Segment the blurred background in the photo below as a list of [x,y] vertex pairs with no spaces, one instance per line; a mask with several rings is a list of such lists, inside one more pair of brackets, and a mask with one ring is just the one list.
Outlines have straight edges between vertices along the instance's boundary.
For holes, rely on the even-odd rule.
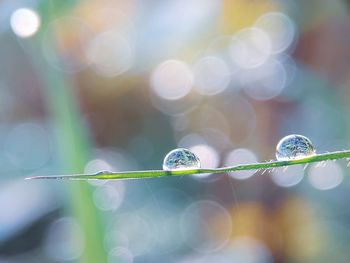
[[165,154],[176,147],[186,147],[198,155],[204,169],[274,159],[276,143],[284,136],[295,132],[309,137],[318,152],[349,149],[350,57],[350,27],[349,2],[339,0],[220,0],[85,1],[73,0],[1,0],[0,8],[0,263],[70,262],[93,263],[171,262],[262,263],[297,262],[348,262],[350,251],[349,171],[346,160],[262,171],[143,180],[71,182],[63,181],[23,181],[26,176],[152,169],[160,169]]

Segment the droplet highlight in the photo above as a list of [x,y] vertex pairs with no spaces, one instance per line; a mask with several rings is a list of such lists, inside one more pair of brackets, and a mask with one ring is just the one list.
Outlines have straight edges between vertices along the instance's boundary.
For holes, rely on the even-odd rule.
[[188,150],[183,148],[179,148],[171,151],[165,156],[163,163],[163,170],[169,170],[167,171],[173,170],[194,169],[200,168],[200,161],[198,157],[195,154]]
[[292,134],[294,135],[289,135],[281,139],[278,144],[276,148],[276,159],[279,161],[285,161],[305,158],[316,154],[316,152],[312,143],[307,137],[300,135]]

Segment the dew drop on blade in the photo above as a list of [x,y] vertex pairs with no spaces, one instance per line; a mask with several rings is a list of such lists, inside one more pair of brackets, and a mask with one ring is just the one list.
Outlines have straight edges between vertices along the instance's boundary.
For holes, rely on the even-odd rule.
[[166,170],[176,170],[191,169],[195,169],[200,168],[200,161],[198,157],[195,154],[188,150],[183,148],[179,148],[171,151],[165,156],[163,163],[163,169]]
[[300,159],[314,155],[315,155],[316,152],[310,140],[306,137],[301,135],[297,135],[293,134],[294,135],[289,135],[281,139],[278,144],[276,150],[276,159],[279,161],[286,161],[291,160]]
[[103,170],[104,171],[100,171],[95,174],[96,175],[100,175],[111,174],[112,172],[111,171]]

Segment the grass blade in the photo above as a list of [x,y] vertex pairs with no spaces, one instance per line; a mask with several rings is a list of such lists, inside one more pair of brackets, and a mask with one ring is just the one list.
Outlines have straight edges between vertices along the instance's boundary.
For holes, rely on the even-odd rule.
[[94,174],[79,174],[67,175],[45,176],[39,176],[29,177],[25,179],[57,179],[80,180],[99,179],[103,180],[118,179],[132,179],[153,178],[171,176],[180,176],[193,174],[216,173],[230,172],[248,170],[268,169],[272,168],[289,166],[294,165],[306,164],[331,160],[350,158],[350,150],[345,151],[339,151],[314,155],[309,157],[286,161],[276,161],[257,163],[239,165],[214,169],[197,169],[175,170],[171,171],[159,170],[135,171],[113,172],[101,172]]

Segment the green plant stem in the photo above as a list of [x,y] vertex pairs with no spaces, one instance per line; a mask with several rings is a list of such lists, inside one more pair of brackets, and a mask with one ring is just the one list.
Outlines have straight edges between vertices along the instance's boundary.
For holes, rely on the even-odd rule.
[[284,167],[293,165],[297,165],[313,163],[339,159],[350,158],[350,150],[345,151],[338,151],[329,153],[319,154],[314,155],[309,157],[292,160],[284,161],[275,161],[259,163],[245,164],[238,165],[229,167],[225,167],[214,169],[191,169],[167,171],[163,170],[132,171],[118,172],[100,172],[96,174],[80,174],[68,175],[48,176],[44,176],[30,177],[26,179],[64,179],[79,180],[100,179],[104,180],[115,179],[131,179],[152,178],[170,176],[178,176],[194,174],[215,173],[236,172],[234,171],[253,170],[268,169],[280,167]]
[[[54,69],[45,59],[40,51],[40,40],[44,37],[39,33],[36,39],[27,43],[27,48],[33,64],[42,84],[42,90],[51,120],[56,132],[55,136],[55,140],[59,162],[59,168],[64,172],[78,172],[83,170],[88,158],[90,148],[87,133],[81,122],[78,108],[74,97],[73,86],[69,78],[58,70]],[[104,227],[103,218],[93,203],[92,196],[92,188],[85,182],[77,182],[73,184],[69,184],[67,197],[67,203],[71,214],[75,217],[82,230],[84,238],[84,250],[78,262],[86,263],[107,262],[107,256],[103,245],[104,237]]]

